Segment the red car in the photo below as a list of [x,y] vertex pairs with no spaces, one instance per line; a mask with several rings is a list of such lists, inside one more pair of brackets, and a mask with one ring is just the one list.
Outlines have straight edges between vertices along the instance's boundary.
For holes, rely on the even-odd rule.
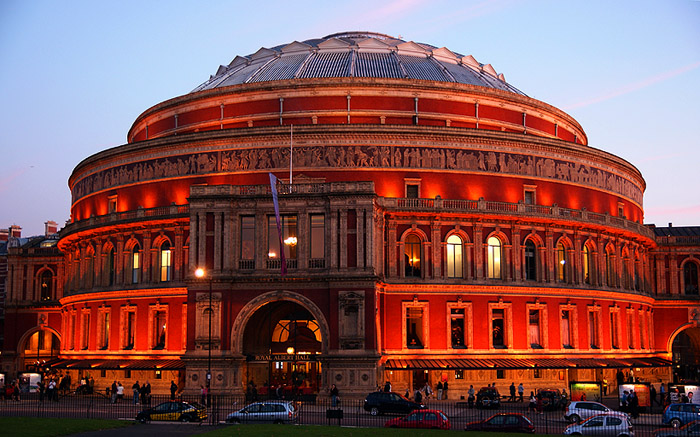
[[449,430],[451,427],[449,420],[445,414],[439,410],[423,409],[425,410],[416,410],[404,417],[393,419],[386,422],[385,427],[396,428],[407,428],[430,429],[440,429]]
[[533,423],[526,417],[524,415],[512,413],[502,413],[494,415],[487,419],[482,421],[468,423],[465,427],[465,431],[486,431],[507,432],[530,433],[534,433],[535,429]]

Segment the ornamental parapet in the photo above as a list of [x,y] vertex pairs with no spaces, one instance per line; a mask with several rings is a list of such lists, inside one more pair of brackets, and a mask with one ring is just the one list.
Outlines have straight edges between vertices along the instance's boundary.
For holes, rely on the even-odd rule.
[[186,204],[182,205],[173,205],[161,207],[147,208],[140,208],[129,211],[112,213],[100,216],[94,216],[87,219],[67,224],[60,232],[61,238],[65,237],[76,232],[106,226],[110,226],[122,223],[128,223],[157,220],[179,218],[185,218],[189,219],[189,205]]
[[443,199],[436,197],[435,199],[417,198],[381,198],[380,203],[387,211],[443,212],[466,213],[472,212],[477,213],[502,214],[512,216],[545,218],[579,222],[589,224],[593,223],[633,232],[640,235],[651,239],[655,238],[652,230],[642,224],[620,217],[592,212],[585,209],[579,210],[559,207],[555,204],[551,206],[525,204],[521,202],[515,203],[491,201],[487,201],[482,198],[478,200],[463,200]]

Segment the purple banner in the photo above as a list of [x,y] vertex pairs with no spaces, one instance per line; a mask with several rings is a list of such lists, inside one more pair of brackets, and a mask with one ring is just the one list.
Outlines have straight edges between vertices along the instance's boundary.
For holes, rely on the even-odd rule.
[[274,208],[277,228],[279,240],[279,248],[281,264],[281,274],[282,276],[286,275],[287,270],[286,265],[286,261],[284,251],[283,238],[281,224],[281,220],[279,212],[278,193],[276,187],[278,180],[272,173],[269,173]]

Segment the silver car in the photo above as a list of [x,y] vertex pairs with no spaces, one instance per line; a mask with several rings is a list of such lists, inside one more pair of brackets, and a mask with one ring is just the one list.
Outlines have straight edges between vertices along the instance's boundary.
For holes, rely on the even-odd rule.
[[593,416],[606,413],[613,413],[627,417],[629,416],[626,413],[616,412],[601,403],[590,401],[572,401],[566,408],[564,418],[571,423],[576,423]]
[[283,401],[266,401],[264,402],[257,402],[249,405],[237,411],[231,413],[226,417],[226,422],[231,423],[271,423],[275,424],[296,423],[298,412],[293,402]]
[[606,413],[591,417],[579,424],[575,424],[569,425],[562,434],[576,436],[584,436],[589,435],[599,437],[634,437],[633,427],[629,420],[629,418],[618,413]]

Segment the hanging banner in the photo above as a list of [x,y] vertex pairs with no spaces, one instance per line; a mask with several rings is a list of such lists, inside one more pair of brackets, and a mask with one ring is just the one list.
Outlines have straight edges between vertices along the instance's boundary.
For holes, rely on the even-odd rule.
[[286,267],[286,261],[284,251],[283,240],[282,235],[281,220],[279,212],[278,193],[276,187],[278,180],[272,173],[269,173],[271,188],[273,199],[273,203],[275,212],[276,224],[278,233],[279,241],[279,252],[281,264],[281,274],[282,276],[286,275],[287,270]]

